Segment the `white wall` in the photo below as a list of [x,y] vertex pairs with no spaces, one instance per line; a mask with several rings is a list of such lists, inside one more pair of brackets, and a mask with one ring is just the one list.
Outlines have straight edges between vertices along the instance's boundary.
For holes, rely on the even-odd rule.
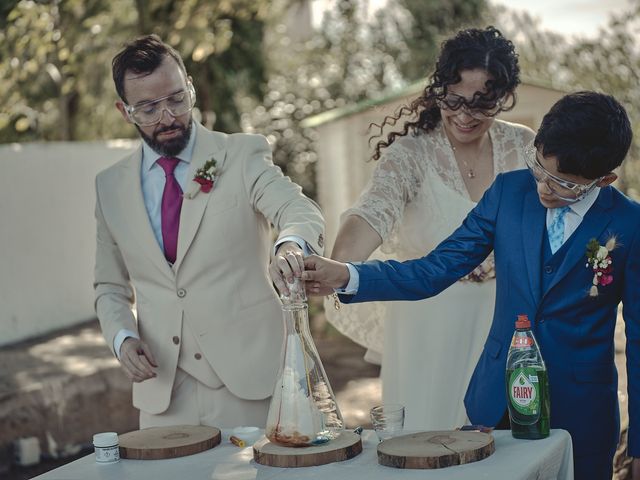
[[66,142],[0,145],[0,345],[6,345],[37,336],[93,318],[93,271],[95,248],[95,226],[94,211],[95,201],[94,178],[99,171],[114,163],[136,147],[136,141],[120,140],[107,142]]

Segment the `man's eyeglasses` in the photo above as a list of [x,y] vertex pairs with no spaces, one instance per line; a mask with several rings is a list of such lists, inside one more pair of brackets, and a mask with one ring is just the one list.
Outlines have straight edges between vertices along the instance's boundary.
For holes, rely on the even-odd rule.
[[196,97],[194,88],[190,82],[185,89],[176,93],[142,103],[134,106],[124,104],[124,107],[131,120],[139,126],[151,126],[157,124],[161,120],[163,112],[166,110],[171,116],[176,117],[183,115],[191,111],[195,104]]
[[461,109],[475,119],[482,119],[494,117],[501,111],[504,104],[503,99],[492,101],[480,99],[469,102],[465,97],[452,93],[448,93],[446,96],[436,99],[436,104],[440,109],[445,110],[457,111]]
[[525,159],[528,167],[536,182],[545,184],[554,196],[564,201],[575,203],[583,198],[596,187],[597,183],[605,177],[600,177],[587,184],[581,184],[565,180],[553,175],[544,168],[540,163],[537,156],[537,150],[532,143],[525,149]]

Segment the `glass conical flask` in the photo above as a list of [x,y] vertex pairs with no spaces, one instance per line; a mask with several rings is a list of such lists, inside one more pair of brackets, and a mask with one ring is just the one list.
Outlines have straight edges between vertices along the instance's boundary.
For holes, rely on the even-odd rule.
[[309,329],[308,308],[303,282],[299,278],[295,278],[293,283],[288,285],[290,292],[289,296],[281,295],[285,333],[282,349],[280,366],[267,418],[266,437],[273,443],[290,447],[302,447],[321,444],[337,437],[344,428],[343,420]]

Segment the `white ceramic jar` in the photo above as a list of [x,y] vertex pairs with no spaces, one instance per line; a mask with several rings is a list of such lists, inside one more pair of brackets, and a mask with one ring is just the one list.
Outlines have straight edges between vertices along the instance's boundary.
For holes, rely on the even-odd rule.
[[95,452],[95,458],[97,463],[102,464],[106,464],[118,462],[120,460],[118,436],[116,432],[105,432],[101,433],[93,434],[93,441]]

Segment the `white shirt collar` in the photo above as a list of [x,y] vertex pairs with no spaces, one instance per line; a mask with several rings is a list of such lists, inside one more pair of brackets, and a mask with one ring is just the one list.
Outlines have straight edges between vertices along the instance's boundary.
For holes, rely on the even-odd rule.
[[583,198],[577,202],[569,205],[571,211],[583,218],[591,207],[596,201],[600,191],[600,187],[596,187],[591,191]]
[[[151,169],[157,160],[164,155],[159,154],[142,139],[142,171],[147,171]],[[194,147],[197,128],[194,121],[192,125],[190,138],[185,148],[177,155],[175,157],[187,163],[190,163]]]

